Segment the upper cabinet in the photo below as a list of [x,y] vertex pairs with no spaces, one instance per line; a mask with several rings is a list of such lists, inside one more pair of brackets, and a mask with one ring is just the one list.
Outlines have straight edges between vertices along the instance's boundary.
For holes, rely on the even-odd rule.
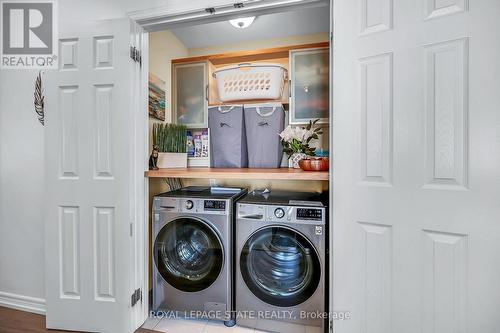
[[249,68],[244,64],[270,63],[277,64],[287,70],[290,81],[284,77],[283,95],[273,102],[282,102],[287,109],[289,104],[290,124],[304,124],[319,117],[321,123],[328,124],[329,110],[329,45],[327,41],[319,43],[298,45],[251,51],[228,52],[228,53],[177,59],[172,61],[172,88],[173,122],[184,124],[189,128],[206,128],[208,124],[208,107],[224,104],[247,104],[272,102],[267,99],[253,100],[241,100],[223,103],[218,93],[216,77],[212,74],[223,67],[232,66],[242,66],[241,81],[246,84],[244,72]]
[[290,74],[291,84],[290,107],[290,124],[304,124],[312,120],[320,118],[320,123],[328,124],[329,110],[329,48],[322,48],[320,49],[296,50],[290,50]]
[[172,69],[172,87],[173,91],[172,95],[173,101],[173,116],[176,122],[180,124],[184,124],[189,128],[203,128],[207,127],[208,92],[208,64],[205,60],[204,62],[188,63],[183,63],[173,64]]

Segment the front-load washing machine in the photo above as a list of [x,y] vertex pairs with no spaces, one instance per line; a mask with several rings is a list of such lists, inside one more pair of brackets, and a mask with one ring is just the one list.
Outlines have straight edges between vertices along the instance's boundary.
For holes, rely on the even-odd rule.
[[306,331],[325,332],[327,325],[327,292],[325,283],[328,272],[327,261],[327,213],[324,196],[312,193],[282,192],[267,193],[250,193],[237,202],[236,235],[237,264],[236,281],[236,321],[238,325],[246,326],[266,331],[293,333]]
[[153,310],[170,310],[170,315],[174,314],[179,316],[196,317],[224,320],[229,327],[235,322],[228,313],[234,310],[232,296],[233,278],[232,241],[234,204],[236,200],[246,193],[246,190],[236,191],[219,190],[215,192],[209,188],[199,187],[188,187],[165,193],[154,197],[153,208],[153,217],[154,221],[153,234],[154,243],[153,248]]

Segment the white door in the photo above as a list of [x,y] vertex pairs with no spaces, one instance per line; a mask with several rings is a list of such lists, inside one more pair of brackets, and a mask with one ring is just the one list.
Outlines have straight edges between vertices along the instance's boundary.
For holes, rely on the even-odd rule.
[[333,204],[333,297],[334,311],[351,311],[353,319],[333,322],[336,333],[417,333],[495,333],[500,332],[500,172],[500,6],[499,0],[334,0],[334,70],[333,149],[334,165]]
[[137,146],[146,139],[146,133],[136,126],[145,108],[136,108],[140,93],[132,89],[139,65],[130,58],[130,45],[135,39],[129,19],[94,22],[86,31],[62,35],[59,41],[59,70],[46,73],[46,181],[45,244],[47,328],[116,333],[133,332],[138,324],[137,305],[132,307],[131,295],[143,282],[134,273],[142,261],[137,256],[136,242],[133,236],[140,218],[140,197],[144,168],[136,161],[144,161],[144,157],[136,154],[145,148]]

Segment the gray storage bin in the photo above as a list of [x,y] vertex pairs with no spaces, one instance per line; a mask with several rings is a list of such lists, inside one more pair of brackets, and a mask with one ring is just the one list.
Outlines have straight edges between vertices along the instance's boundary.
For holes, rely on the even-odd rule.
[[247,139],[248,155],[248,163],[249,167],[258,168],[276,168],[280,167],[282,159],[283,151],[279,135],[284,128],[285,116],[283,105],[278,103],[267,103],[256,105],[245,105],[245,123]]
[[208,111],[208,123],[210,131],[211,157],[211,167],[220,168],[244,168],[248,166],[248,160],[244,120],[243,109],[243,105],[235,105],[229,106],[220,106],[210,107]]

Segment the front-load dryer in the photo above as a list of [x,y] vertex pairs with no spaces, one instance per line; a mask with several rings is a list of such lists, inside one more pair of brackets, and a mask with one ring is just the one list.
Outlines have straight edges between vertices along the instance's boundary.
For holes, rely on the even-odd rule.
[[153,261],[153,310],[170,311],[168,315],[195,317],[224,320],[227,326],[235,324],[229,313],[234,310],[232,295],[233,281],[233,262],[232,258],[233,248],[232,242],[234,202],[247,191],[221,191],[213,192],[210,188],[188,187],[155,196],[153,204]]
[[240,325],[267,331],[290,333],[325,332],[328,316],[326,297],[327,293],[325,281],[328,273],[327,260],[327,212],[324,197],[318,194],[274,191],[270,193],[250,193],[237,202],[236,235],[237,266],[236,279],[236,323]]

